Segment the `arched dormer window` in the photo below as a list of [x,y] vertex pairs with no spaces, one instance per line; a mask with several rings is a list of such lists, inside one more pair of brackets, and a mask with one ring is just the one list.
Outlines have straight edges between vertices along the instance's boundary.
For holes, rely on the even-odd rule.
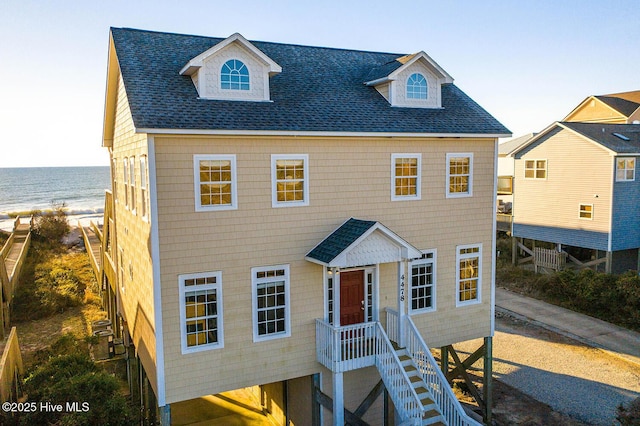
[[406,92],[407,90],[407,99],[418,99],[427,100],[427,80],[422,74],[418,73],[414,73],[408,78]]
[[221,89],[236,90],[249,90],[250,88],[249,71],[245,64],[239,60],[233,59],[224,63],[221,69]]

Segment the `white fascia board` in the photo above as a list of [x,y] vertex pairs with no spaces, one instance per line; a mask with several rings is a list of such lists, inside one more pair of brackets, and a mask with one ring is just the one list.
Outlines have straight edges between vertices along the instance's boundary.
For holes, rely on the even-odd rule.
[[398,76],[397,75],[413,64],[417,61],[421,60],[431,67],[435,71],[440,74],[440,78],[444,79],[443,83],[453,83],[454,80],[452,76],[450,75],[438,64],[428,55],[423,51],[416,54],[409,60],[404,64],[391,73],[390,73],[388,77],[394,79]]
[[388,76],[387,76],[374,80],[363,83],[367,86],[374,86],[385,83],[390,82],[395,80],[395,78],[391,78]]
[[337,256],[329,262],[328,267],[347,267],[347,255],[356,247],[369,237],[373,233],[377,230],[381,231],[384,236],[390,240],[400,248],[401,248],[401,256],[405,259],[413,259],[422,257],[422,252],[410,244],[380,223],[377,222],[346,248]]
[[283,72],[282,68],[274,61],[256,47],[239,33],[234,33],[234,34],[192,59],[181,69],[180,74],[183,75],[192,75],[197,69],[201,67],[204,59],[218,52],[232,43],[237,41],[241,44],[269,67],[269,74],[271,75]]
[[195,136],[212,135],[221,135],[228,136],[232,135],[243,136],[273,136],[312,137],[381,137],[394,138],[399,137],[418,138],[430,137],[433,138],[502,138],[509,137],[513,134],[507,133],[486,134],[478,133],[471,134],[459,133],[421,133],[413,132],[409,133],[393,132],[363,132],[297,131],[239,130],[205,129],[166,129],[144,128],[136,128],[134,132],[158,135],[191,135]]

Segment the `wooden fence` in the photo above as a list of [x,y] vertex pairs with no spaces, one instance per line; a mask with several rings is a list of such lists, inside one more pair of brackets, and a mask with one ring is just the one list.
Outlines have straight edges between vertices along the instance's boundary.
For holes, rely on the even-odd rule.
[[23,364],[16,328],[12,327],[4,348],[0,362],[0,402],[15,401],[21,396],[20,384],[21,378],[24,373]]
[[538,247],[534,247],[534,260],[535,270],[537,274],[539,268],[551,269],[556,271],[560,271],[565,267],[566,261],[566,254],[552,249],[546,249]]

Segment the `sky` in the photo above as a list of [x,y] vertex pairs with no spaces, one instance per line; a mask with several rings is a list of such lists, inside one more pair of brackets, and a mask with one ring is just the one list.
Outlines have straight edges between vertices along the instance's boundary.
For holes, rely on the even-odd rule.
[[0,167],[88,166],[108,165],[108,151],[101,147],[103,125],[109,31],[110,26],[219,37],[226,37],[237,32],[251,40],[407,54],[424,51],[454,78],[454,83],[512,131],[514,137],[541,130],[561,119],[588,96],[636,90],[640,90],[640,3],[636,0],[567,0],[507,1],[479,0],[451,1],[413,0],[378,1],[342,0],[305,1],[133,0],[88,1],[84,0],[0,0]]

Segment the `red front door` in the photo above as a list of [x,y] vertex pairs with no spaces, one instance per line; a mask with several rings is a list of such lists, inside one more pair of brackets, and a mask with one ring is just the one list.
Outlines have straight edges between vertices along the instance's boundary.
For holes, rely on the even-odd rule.
[[340,325],[343,326],[360,323],[364,322],[364,270],[340,272]]

